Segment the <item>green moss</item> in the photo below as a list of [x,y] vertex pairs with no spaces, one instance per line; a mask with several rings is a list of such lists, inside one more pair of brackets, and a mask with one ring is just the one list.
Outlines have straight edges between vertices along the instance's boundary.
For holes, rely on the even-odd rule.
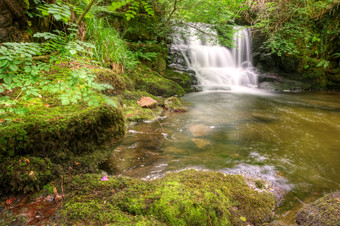
[[1,189],[6,192],[12,191],[26,193],[41,189],[47,181],[49,181],[55,178],[54,175],[58,174],[62,171],[62,167],[56,164],[52,164],[49,158],[42,158],[30,156],[21,157],[17,156],[17,157],[5,160],[1,163],[0,167],[2,172],[3,172],[0,176],[1,185]]
[[187,110],[187,108],[183,106],[183,105],[178,98],[174,97],[169,97],[171,98],[167,98],[164,103],[165,103],[165,108],[169,110],[169,111],[178,112],[186,112]]
[[242,176],[228,175],[221,173],[190,170],[177,173],[171,173],[160,179],[152,181],[141,181],[137,179],[113,176],[107,181],[101,181],[101,175],[84,175],[74,177],[67,183],[65,205],[59,210],[60,218],[60,223],[77,224],[81,223],[102,224],[143,224],[192,225],[236,225],[253,224],[258,225],[270,222],[273,216],[273,210],[275,203],[274,195],[265,192],[259,193],[249,188]]
[[101,83],[105,83],[110,85],[114,88],[112,89],[107,89],[103,91],[104,94],[111,95],[117,95],[121,93],[125,90],[127,89],[129,90],[133,89],[133,83],[129,77],[127,75],[118,73],[112,70],[106,69],[94,69],[93,72],[96,76],[97,81]]
[[153,95],[158,96],[163,96],[165,97],[178,95],[179,96],[183,95],[185,92],[181,86],[180,86],[176,83],[170,80],[165,78],[156,72],[149,69],[145,67],[138,68],[140,69],[135,70],[129,74],[129,77],[134,81],[135,85],[135,89],[145,91]]
[[158,106],[155,108],[151,109],[147,108],[143,108],[139,105],[137,104],[137,100],[141,99],[143,97],[150,97],[158,101],[159,102],[161,102],[161,98],[158,98],[144,91],[131,91],[125,90],[125,92],[120,95],[119,98],[120,98],[122,102],[124,115],[127,119],[128,121],[135,122],[140,122],[148,120],[152,120],[161,114],[163,110],[162,108]]
[[193,76],[192,76],[185,72],[181,72],[170,70],[166,70],[163,76],[166,78],[171,80],[175,82],[181,86],[187,93],[189,92],[193,92],[194,90],[192,87],[194,80]]
[[121,210],[114,199],[117,194],[121,191],[137,184],[142,188],[146,184],[136,179],[121,177],[115,177],[103,182],[100,175],[82,175],[73,177],[72,179],[68,178],[66,192],[65,204],[59,212],[60,216],[58,217],[59,221],[58,224],[102,224],[107,224],[109,223],[119,225],[133,225],[137,224],[142,225],[163,225],[151,216],[134,215]]
[[[29,109],[26,115],[19,117],[14,115],[6,119],[6,123],[1,126],[0,131],[0,168],[2,175],[0,178],[0,187],[5,192],[27,192],[40,189],[47,182],[63,173],[94,172],[98,170],[98,165],[106,159],[110,155],[110,150],[106,146],[112,146],[115,142],[119,142],[125,132],[125,121],[121,110],[107,105],[103,103],[98,107],[87,107],[82,105],[60,106],[44,105],[44,99],[37,98],[25,103]],[[33,161],[28,165],[18,164],[24,157]]]
[[339,225],[340,221],[340,191],[339,191],[328,194],[312,203],[305,205],[297,214],[296,220],[298,224],[307,225]]

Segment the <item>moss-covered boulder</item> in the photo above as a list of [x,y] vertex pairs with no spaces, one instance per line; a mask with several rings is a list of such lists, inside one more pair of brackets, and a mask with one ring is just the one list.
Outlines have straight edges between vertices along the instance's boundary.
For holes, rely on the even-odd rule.
[[194,84],[195,80],[195,78],[191,75],[186,72],[170,70],[166,70],[164,74],[164,77],[173,81],[179,84],[187,93],[195,91],[194,90],[192,86]]
[[118,96],[122,102],[124,115],[127,119],[128,121],[133,122],[140,122],[145,121],[152,120],[159,116],[162,112],[163,108],[158,105],[153,108],[144,108],[139,105],[138,105],[137,101],[141,99],[143,97],[150,97],[158,101],[159,102],[165,102],[161,100],[163,99],[162,98],[158,98],[144,91],[131,91],[125,90],[122,94]]
[[131,90],[133,89],[133,83],[129,77],[127,75],[119,73],[113,70],[102,68],[104,69],[94,69],[92,70],[95,75],[96,75],[96,79],[99,83],[103,83],[111,85],[113,87],[103,91],[104,94],[109,95],[116,95],[120,94],[126,90],[126,89]]
[[304,206],[297,214],[296,218],[296,222],[300,225],[340,225],[340,191],[338,191],[327,195],[321,198],[310,204]]
[[56,224],[109,224],[124,225],[129,224],[158,225],[260,225],[271,221],[273,217],[273,209],[275,205],[275,197],[270,193],[254,191],[248,186],[242,176],[225,174],[216,172],[190,170],[177,173],[170,173],[163,178],[152,181],[143,181],[131,178],[116,176],[108,177],[108,181],[102,181],[100,175],[81,175],[73,177],[65,189],[66,198],[63,205],[53,219]]
[[89,107],[80,105],[60,106],[54,106],[44,103],[42,99],[37,99],[29,108],[25,116],[7,119],[1,123],[0,132],[0,178],[0,189],[3,193],[14,192],[29,192],[41,188],[46,182],[59,176],[63,173],[96,172],[99,164],[105,160],[110,154],[110,149],[105,146],[112,146],[122,138],[125,132],[125,120],[121,110],[105,104],[104,103],[97,107]]
[[145,67],[141,67],[129,73],[129,77],[133,80],[135,87],[136,90],[140,90],[145,91],[153,95],[166,97],[178,95],[176,96],[182,96],[185,92],[183,88],[180,85],[173,81],[163,77],[162,75]]
[[179,99],[175,97],[171,97],[167,98],[164,102],[165,108],[170,111],[173,112],[185,112],[189,110],[184,106],[183,105]]

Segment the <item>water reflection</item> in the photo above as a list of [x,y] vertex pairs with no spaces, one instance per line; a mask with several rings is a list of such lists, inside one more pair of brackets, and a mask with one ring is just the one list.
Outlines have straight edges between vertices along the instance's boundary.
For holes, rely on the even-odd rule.
[[293,185],[297,189],[320,192],[327,192],[340,189],[340,98],[339,94],[317,93],[262,95],[255,95],[225,92],[203,92],[186,95],[184,99],[192,103],[190,111],[186,113],[173,114],[165,119],[147,124],[138,124],[129,131],[125,140],[114,152],[107,164],[107,172],[114,174],[121,174],[145,178],[156,177],[161,174],[170,171],[193,167],[230,172],[243,166],[243,172],[247,169],[259,176],[263,174],[263,168],[269,169],[268,178],[274,181],[281,177],[286,179],[277,182]]

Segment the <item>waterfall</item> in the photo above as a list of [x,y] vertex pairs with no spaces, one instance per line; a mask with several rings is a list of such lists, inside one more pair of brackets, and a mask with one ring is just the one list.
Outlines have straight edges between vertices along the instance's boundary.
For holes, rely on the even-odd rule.
[[172,48],[181,53],[185,61],[187,69],[194,71],[199,86],[200,86],[205,90],[230,90],[234,91],[242,89],[246,87],[257,87],[257,76],[251,62],[251,34],[249,29],[237,27],[234,36],[235,48],[227,48],[217,44],[217,34],[206,25],[199,24],[195,24],[195,26],[199,26],[199,30],[190,26],[185,29],[181,28],[179,33],[175,35],[174,41]]

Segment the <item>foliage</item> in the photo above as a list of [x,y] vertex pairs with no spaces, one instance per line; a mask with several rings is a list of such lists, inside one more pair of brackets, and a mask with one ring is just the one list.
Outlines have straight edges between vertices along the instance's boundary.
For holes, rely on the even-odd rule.
[[187,0],[175,0],[167,1],[163,0],[161,1],[165,8],[167,17],[166,22],[172,22],[176,24],[176,26],[180,25],[183,22],[202,23],[209,24],[213,28],[217,30],[222,39],[221,40],[225,45],[232,46],[232,38],[234,30],[233,27],[235,21],[243,10],[247,9],[246,1],[244,0],[231,1],[231,0]]
[[[56,79],[49,79],[48,76],[41,76],[43,73],[48,74],[53,64],[59,64],[65,62],[78,55],[82,55],[94,46],[74,39],[74,36],[69,36],[58,30],[55,34],[46,32],[35,34],[35,37],[47,40],[41,43],[4,43],[0,48],[0,81],[3,81],[0,86],[0,101],[0,114],[13,113],[20,114],[24,114],[24,109],[16,106],[20,100],[26,100],[35,97],[42,97],[42,91],[48,91],[56,94],[60,100],[62,104],[76,103],[82,99],[90,105],[98,105],[98,103],[95,90],[101,90],[109,87],[106,85],[102,85],[94,83],[94,75],[85,70],[74,71],[68,75],[63,75]],[[40,61],[39,55],[43,55],[54,51],[62,53],[59,55],[52,56],[47,60],[42,57]]]
[[134,18],[136,15],[140,10],[140,9],[144,9],[147,14],[151,16],[154,16],[155,14],[151,1],[141,0],[121,0],[119,1],[114,1],[109,8],[109,10],[115,11],[118,9],[127,8],[127,10],[125,12],[125,16],[127,20],[128,21]]
[[310,1],[288,0],[280,1],[274,0],[256,1],[248,1],[249,10],[243,16],[246,18],[250,18],[252,23],[254,23],[256,28],[260,30],[267,36],[267,40],[263,45],[268,49],[270,53],[280,56],[296,56],[304,58],[304,70],[311,67],[322,67],[325,69],[329,68],[331,59],[336,59],[332,55],[336,54],[334,47],[334,39],[339,36],[339,24],[333,21],[337,19],[332,16],[337,14],[340,4],[339,0]]
[[70,7],[68,5],[60,4],[62,3],[57,3],[55,4],[43,4],[38,7],[38,10],[41,11],[42,15],[45,16],[53,15],[53,16],[57,21],[61,20],[66,23],[68,23],[70,19],[71,15]]
[[93,17],[87,19],[87,28],[86,37],[95,47],[93,50],[94,58],[105,66],[116,64],[125,66],[125,68],[130,69],[134,68],[138,62],[136,56],[133,52],[129,51],[125,42],[120,37],[119,33],[106,22],[104,18],[97,18]]

